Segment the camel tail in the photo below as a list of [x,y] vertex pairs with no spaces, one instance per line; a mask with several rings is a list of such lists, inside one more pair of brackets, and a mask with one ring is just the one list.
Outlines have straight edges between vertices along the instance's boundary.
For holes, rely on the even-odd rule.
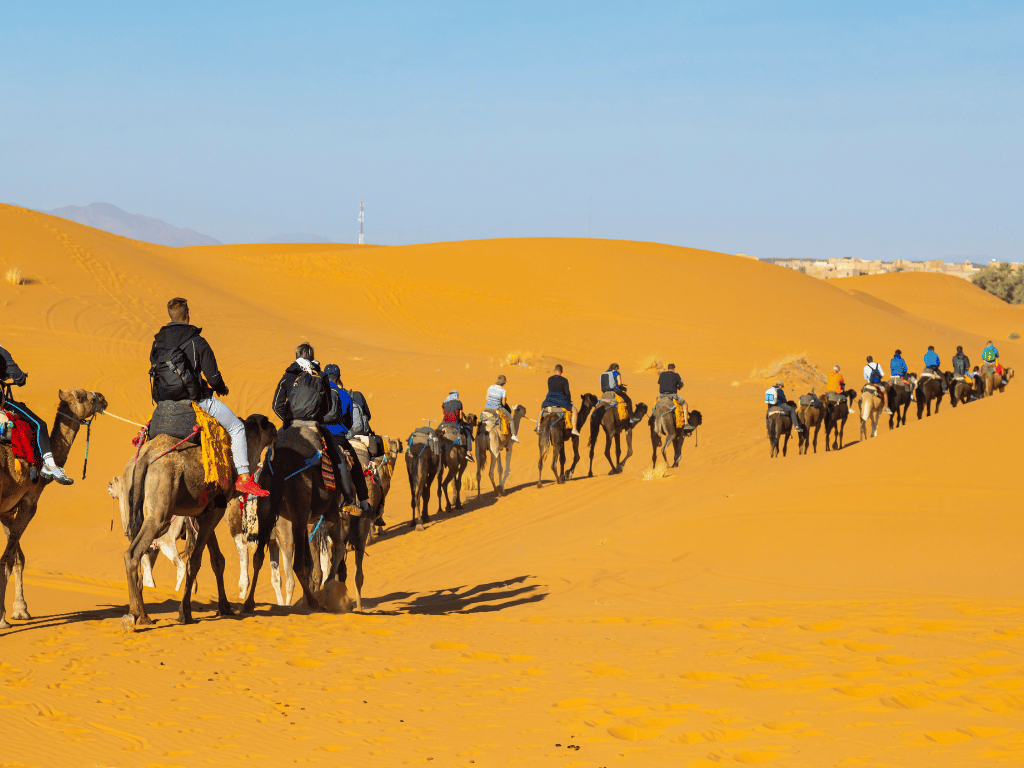
[[136,463],[132,471],[132,480],[128,498],[129,512],[127,534],[128,539],[133,541],[141,529],[144,518],[144,497],[145,481],[149,465]]
[[[317,527],[309,541],[309,547],[311,552],[315,552],[318,559],[320,554],[325,551],[330,552],[330,548],[327,542],[327,526],[321,523]],[[358,525],[354,520],[352,525]]]
[[194,527],[196,523],[195,519],[187,518],[183,527],[185,535],[185,551],[182,559],[187,562],[191,556],[196,544],[196,531]]

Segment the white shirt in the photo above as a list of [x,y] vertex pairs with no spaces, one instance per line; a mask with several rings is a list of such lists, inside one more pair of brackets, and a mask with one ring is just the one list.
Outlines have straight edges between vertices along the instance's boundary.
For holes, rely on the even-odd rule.
[[486,408],[497,408],[501,407],[503,398],[506,398],[507,394],[505,389],[499,385],[495,384],[489,387],[487,391]]
[[870,363],[865,366],[863,370],[863,377],[866,383],[870,383],[870,378],[873,371],[877,370],[881,374],[881,378],[884,379],[885,375],[881,367],[878,363]]

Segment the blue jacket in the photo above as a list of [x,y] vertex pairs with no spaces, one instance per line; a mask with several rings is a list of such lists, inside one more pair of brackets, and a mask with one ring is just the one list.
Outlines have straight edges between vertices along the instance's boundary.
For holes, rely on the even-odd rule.
[[[988,346],[983,350],[982,357],[983,361],[988,362],[993,362],[1000,357],[997,348],[993,346]],[[990,350],[991,350],[992,355],[988,355]],[[992,360],[987,359],[991,356]]]
[[933,351],[927,351],[923,357],[923,360],[926,367],[940,368],[940,359],[937,353]]
[[352,425],[352,399],[348,392],[336,384],[332,382],[330,387],[334,397],[338,400],[339,406],[339,418],[337,422],[331,423],[325,425],[326,429],[333,434],[338,435],[346,435]]
[[890,372],[892,377],[902,376],[908,372],[906,361],[901,356],[893,357],[890,363]]

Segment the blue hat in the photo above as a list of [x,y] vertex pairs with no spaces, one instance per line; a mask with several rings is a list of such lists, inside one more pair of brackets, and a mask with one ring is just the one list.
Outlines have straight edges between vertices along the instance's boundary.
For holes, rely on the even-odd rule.
[[324,369],[325,376],[340,376],[340,369],[338,365],[334,364],[328,364]]

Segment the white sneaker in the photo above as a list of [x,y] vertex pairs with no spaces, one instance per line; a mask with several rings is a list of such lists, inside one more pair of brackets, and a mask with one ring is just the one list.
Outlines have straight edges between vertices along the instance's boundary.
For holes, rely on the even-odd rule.
[[887,408],[883,411],[887,414],[891,416],[893,412],[888,408]]
[[40,472],[41,476],[45,479],[51,479],[62,485],[69,485],[73,484],[74,480],[68,477],[58,465],[50,459],[45,461]]
[[580,435],[580,433],[575,429],[572,430],[572,435],[575,436],[579,437]]
[[516,435],[512,435],[511,438],[512,441],[518,443],[519,441],[517,436]]

